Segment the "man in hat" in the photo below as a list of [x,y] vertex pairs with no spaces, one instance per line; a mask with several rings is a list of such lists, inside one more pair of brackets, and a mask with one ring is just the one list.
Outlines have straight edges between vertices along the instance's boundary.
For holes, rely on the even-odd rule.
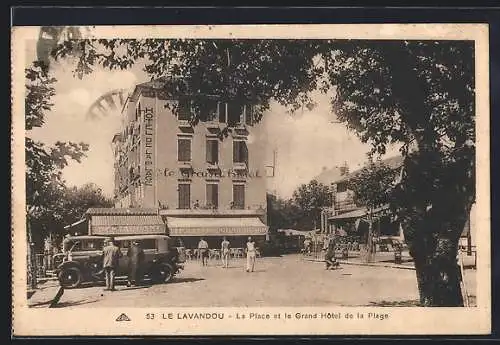
[[105,272],[106,282],[106,286],[105,290],[115,291],[114,282],[115,274],[118,264],[119,259],[122,255],[120,248],[116,245],[114,239],[109,239],[107,246],[103,248],[103,267]]
[[208,244],[205,240],[204,238],[201,238],[198,244],[199,255],[200,255],[202,262],[202,266],[204,266],[208,265],[209,252],[209,248]]
[[136,285],[141,282],[142,278],[142,267],[144,260],[145,254],[138,241],[133,241],[127,252],[127,255],[129,259],[128,266],[128,279],[127,286]]

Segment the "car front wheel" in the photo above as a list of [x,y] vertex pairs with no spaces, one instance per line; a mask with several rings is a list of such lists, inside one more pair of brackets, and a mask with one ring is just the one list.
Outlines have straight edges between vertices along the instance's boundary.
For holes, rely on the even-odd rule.
[[82,280],[82,275],[81,270],[75,267],[69,267],[71,268],[66,268],[61,271],[58,276],[59,281],[61,286],[65,288],[75,288],[79,286],[81,284]]
[[154,283],[166,283],[170,282],[173,278],[174,274],[173,270],[171,266],[167,264],[161,264],[153,268],[152,277],[152,279]]

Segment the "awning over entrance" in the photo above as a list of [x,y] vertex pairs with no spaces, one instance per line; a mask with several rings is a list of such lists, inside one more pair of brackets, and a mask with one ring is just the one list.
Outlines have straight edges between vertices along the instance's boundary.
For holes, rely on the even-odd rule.
[[178,217],[167,217],[167,228],[168,226],[170,236],[239,236],[254,235],[266,235],[268,227],[257,217],[219,217],[215,218],[199,217],[192,217],[188,218]]
[[90,231],[92,235],[123,235],[146,234],[166,234],[166,227],[160,216],[156,215],[100,215],[91,217],[91,227]]
[[[362,217],[366,215],[367,215],[368,211],[366,208],[361,208],[356,210],[344,213],[334,216],[327,218],[330,220],[340,220],[358,218]],[[389,205],[387,205],[380,207],[376,208],[373,210],[373,214],[375,215],[379,212],[389,209]]]

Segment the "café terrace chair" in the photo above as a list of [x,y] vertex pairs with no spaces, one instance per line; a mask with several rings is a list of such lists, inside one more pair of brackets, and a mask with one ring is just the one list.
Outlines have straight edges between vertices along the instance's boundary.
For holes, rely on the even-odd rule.
[[192,249],[186,249],[185,252],[185,254],[188,260],[192,260],[193,256],[193,252]]
[[220,260],[221,258],[221,253],[219,249],[210,249],[209,252],[209,258],[210,260],[215,259]]
[[231,248],[232,250],[231,255],[232,253],[233,258],[242,258],[244,255],[243,248]]
[[229,255],[231,258],[235,258],[236,256],[236,248],[230,248],[229,251]]
[[197,260],[201,260],[201,253],[199,249],[194,249],[193,252],[193,257]]
[[237,255],[240,259],[241,258],[245,257],[245,252],[244,248],[237,248]]

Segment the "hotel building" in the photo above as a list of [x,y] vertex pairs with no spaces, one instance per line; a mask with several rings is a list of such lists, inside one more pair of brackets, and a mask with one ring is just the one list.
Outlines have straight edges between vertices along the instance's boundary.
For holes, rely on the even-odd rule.
[[[193,98],[188,95],[173,95],[166,91],[162,79],[137,85],[123,107],[122,130],[113,137],[115,189],[115,208],[120,209],[128,208],[132,211],[138,209],[156,209],[166,225],[166,231],[173,237],[180,237],[187,247],[194,247],[202,236],[208,241],[211,247],[219,246],[221,236],[227,236],[234,246],[236,241],[241,246],[248,236],[264,240],[267,233],[266,218],[266,181],[264,161],[265,155],[265,142],[251,140],[253,134],[259,131],[259,126],[254,124],[251,104],[238,104],[211,96],[204,96],[206,108],[201,110],[208,120],[193,125],[191,121],[193,110]],[[220,135],[227,126],[230,130],[227,136]]]

